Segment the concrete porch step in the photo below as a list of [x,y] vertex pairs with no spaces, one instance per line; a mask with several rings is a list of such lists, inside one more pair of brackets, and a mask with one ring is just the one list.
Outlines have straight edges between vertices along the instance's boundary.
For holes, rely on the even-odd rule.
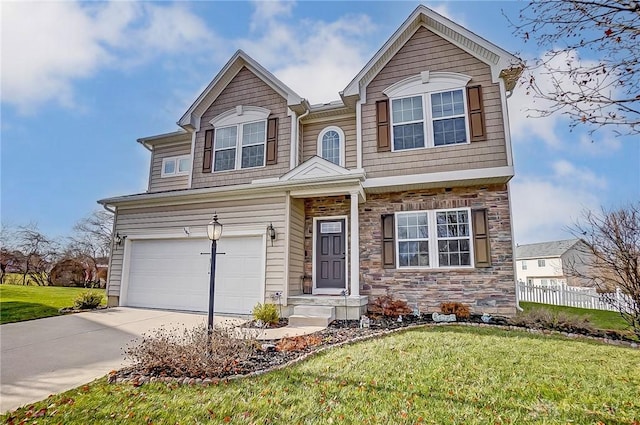
[[335,320],[335,308],[328,306],[306,305],[296,305],[293,309],[293,314],[289,316],[289,326],[293,327],[312,326],[321,326],[326,327],[330,323]]

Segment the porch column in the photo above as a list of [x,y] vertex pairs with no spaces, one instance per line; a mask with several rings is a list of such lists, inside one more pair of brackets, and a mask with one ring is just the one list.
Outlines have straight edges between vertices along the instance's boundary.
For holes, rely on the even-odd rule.
[[358,199],[359,195],[358,191],[350,192],[350,239],[351,243],[350,247],[351,252],[350,261],[351,261],[350,268],[350,296],[359,296],[359,262],[359,216]]

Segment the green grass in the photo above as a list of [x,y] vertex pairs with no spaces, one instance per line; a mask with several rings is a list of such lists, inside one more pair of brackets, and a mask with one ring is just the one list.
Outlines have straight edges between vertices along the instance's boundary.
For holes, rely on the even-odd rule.
[[525,332],[482,328],[448,326],[416,329],[325,352],[296,366],[261,376],[208,387],[153,383],[136,388],[130,384],[107,384],[104,378],[65,393],[59,394],[0,418],[4,422],[16,423],[40,411],[37,424],[101,424],[105,423],[186,424],[221,423],[244,424],[494,424],[498,423],[527,424],[573,423],[580,424],[633,424],[640,419],[640,351],[586,341],[532,335]]
[[543,308],[555,312],[566,312],[564,313],[580,316],[586,316],[593,325],[597,328],[607,330],[619,330],[623,331],[629,329],[629,325],[622,318],[618,312],[611,311],[587,309],[536,303],[528,302],[520,302],[520,306],[527,312],[537,308]]
[[[74,300],[78,295],[87,290],[83,288],[76,288],[41,286],[28,286],[4,284],[0,286],[0,324],[16,322],[59,315],[58,309],[73,306]],[[104,290],[94,289],[96,291],[100,291],[104,292]]]

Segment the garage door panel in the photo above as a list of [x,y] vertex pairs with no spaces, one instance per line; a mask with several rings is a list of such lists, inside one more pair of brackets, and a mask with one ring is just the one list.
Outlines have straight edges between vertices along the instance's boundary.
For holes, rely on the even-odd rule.
[[[148,240],[132,241],[126,303],[131,306],[174,309],[204,312],[208,310],[210,255],[210,241],[192,239],[174,240]],[[261,236],[255,237],[230,237],[219,240],[216,270],[216,289],[214,310],[218,313],[250,314],[254,305],[262,300],[264,276],[264,244]]]

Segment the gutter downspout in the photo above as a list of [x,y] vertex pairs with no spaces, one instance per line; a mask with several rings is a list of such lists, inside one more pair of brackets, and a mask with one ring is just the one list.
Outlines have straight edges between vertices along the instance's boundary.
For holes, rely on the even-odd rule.
[[310,114],[310,106],[308,106],[308,103],[305,99],[302,103],[306,110],[303,114],[297,117],[297,122],[296,129],[298,133],[296,136],[297,145],[296,149],[297,153],[296,161],[295,162],[296,166],[299,165],[300,153],[302,152],[301,147],[301,142],[300,137],[301,139],[302,128],[301,119],[305,117]]

